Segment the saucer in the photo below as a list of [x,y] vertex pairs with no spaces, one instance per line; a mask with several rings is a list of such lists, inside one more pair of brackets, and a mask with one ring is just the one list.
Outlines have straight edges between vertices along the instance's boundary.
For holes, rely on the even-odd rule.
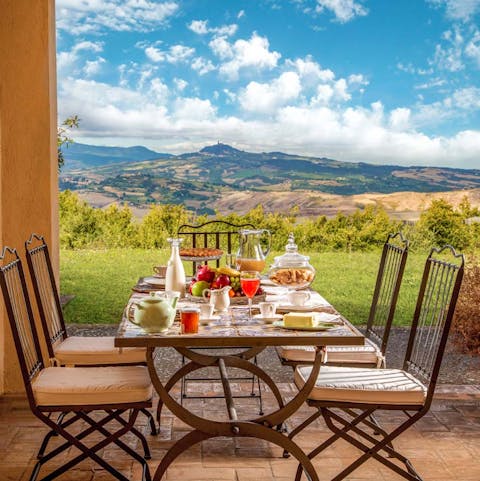
[[145,277],[143,280],[145,283],[156,286],[165,286],[165,278],[163,278],[155,276],[148,276],[150,277]]
[[271,324],[275,322],[275,321],[279,321],[283,319],[283,316],[279,314],[276,314],[272,317],[263,317],[261,314],[257,314],[252,316],[255,319],[260,320],[267,324]]

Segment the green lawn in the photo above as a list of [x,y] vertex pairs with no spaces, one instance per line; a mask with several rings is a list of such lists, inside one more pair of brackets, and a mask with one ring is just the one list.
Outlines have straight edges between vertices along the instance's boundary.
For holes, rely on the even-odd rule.
[[[165,264],[169,255],[167,250],[112,249],[108,250],[62,250],[60,254],[61,265],[60,272],[62,294],[72,294],[76,297],[66,306],[65,313],[66,321],[70,323],[118,323],[124,306],[138,277],[152,274],[152,265]],[[341,312],[355,324],[365,324],[367,319],[380,257],[380,251],[346,254],[348,253],[334,252],[317,254],[309,253],[312,265],[316,268],[317,274],[313,286]],[[399,325],[407,324],[411,321],[422,270],[427,253],[410,253],[408,260],[398,303],[395,323]],[[277,254],[269,254],[267,262],[271,263]],[[189,274],[192,265],[188,265],[186,269]]]

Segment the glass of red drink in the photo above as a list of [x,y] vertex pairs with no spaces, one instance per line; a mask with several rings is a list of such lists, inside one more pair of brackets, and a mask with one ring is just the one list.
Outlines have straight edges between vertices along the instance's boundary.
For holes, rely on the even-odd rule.
[[181,332],[183,334],[193,334],[198,333],[199,320],[200,316],[200,309],[196,307],[185,307],[180,310],[180,314]]
[[260,273],[256,271],[241,271],[240,276],[240,282],[243,293],[247,296],[248,300],[249,312],[249,319],[252,320],[251,306],[252,308],[252,299],[255,295],[260,285]]

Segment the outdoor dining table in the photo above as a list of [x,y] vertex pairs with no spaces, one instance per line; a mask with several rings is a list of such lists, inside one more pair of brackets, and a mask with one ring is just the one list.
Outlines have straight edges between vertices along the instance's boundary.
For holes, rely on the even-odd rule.
[[[160,409],[164,405],[177,417],[191,427],[191,431],[173,445],[161,460],[153,479],[159,481],[173,461],[188,448],[206,439],[217,437],[252,437],[268,441],[281,447],[297,459],[312,481],[319,481],[318,476],[309,458],[293,440],[289,439],[282,428],[286,420],[303,405],[315,384],[321,365],[321,349],[330,345],[362,345],[365,337],[340,314],[334,327],[324,331],[297,330],[285,329],[258,319],[249,319],[245,307],[233,306],[227,314],[221,316],[217,321],[205,326],[200,326],[197,334],[181,334],[181,327],[177,320],[166,333],[151,334],[129,321],[128,317],[132,315],[132,304],[150,294],[135,292],[126,307],[115,340],[116,347],[147,347],[146,360],[153,385],[159,396]],[[286,403],[275,383],[261,367],[250,361],[256,355],[269,346],[315,346],[316,355],[311,374],[303,387]],[[207,367],[217,367],[220,374],[227,409],[228,419],[219,421],[201,417],[182,405],[169,393],[174,385],[190,372]],[[270,389],[279,405],[274,411],[266,414],[252,415],[247,419],[239,419],[232,394],[227,368],[239,368],[259,377]],[[161,380],[155,365],[155,348],[173,348],[190,361],[177,370],[166,383]],[[235,353],[215,350],[214,354],[201,353],[194,350],[201,347],[224,348],[245,348],[241,353]],[[322,300],[315,310],[337,313],[319,294],[311,292]],[[269,298],[278,298],[273,291]],[[181,299],[181,305],[189,302]]]

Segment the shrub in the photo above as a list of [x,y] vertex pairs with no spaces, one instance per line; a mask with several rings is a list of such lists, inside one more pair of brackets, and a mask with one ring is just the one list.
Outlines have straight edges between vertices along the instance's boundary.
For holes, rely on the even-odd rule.
[[480,354],[480,264],[467,265],[456,309],[453,326],[453,332],[457,334],[456,339],[457,343],[466,351],[472,353]]

